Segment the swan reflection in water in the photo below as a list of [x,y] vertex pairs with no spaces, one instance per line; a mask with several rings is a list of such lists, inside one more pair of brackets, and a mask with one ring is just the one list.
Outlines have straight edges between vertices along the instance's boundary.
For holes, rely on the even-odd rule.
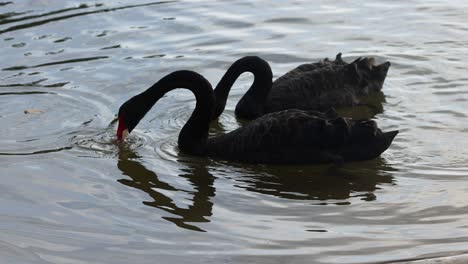
[[[145,167],[141,158],[135,153],[127,149],[121,150],[117,166],[126,178],[117,180],[122,184],[138,189],[148,194],[154,200],[150,201],[143,201],[144,204],[167,212],[175,216],[163,216],[162,218],[173,223],[182,228],[191,230],[205,232],[195,224],[210,222],[213,208],[212,200],[215,195],[214,181],[215,177],[208,171],[208,167],[218,177],[223,177],[238,182],[233,184],[249,191],[285,199],[304,200],[310,200],[312,204],[324,205],[329,204],[350,204],[350,198],[360,197],[365,201],[372,201],[376,198],[374,193],[382,184],[395,185],[394,178],[390,175],[394,170],[382,157],[370,161],[349,163],[342,167],[326,165],[304,166],[281,166],[243,165],[232,163],[213,161],[206,159],[195,159],[185,156],[180,156],[178,167],[181,172],[178,176],[188,180],[193,187],[192,191],[181,189],[161,180],[155,172]],[[187,201],[178,201],[164,194],[165,191],[186,193],[191,196],[192,205],[181,207],[177,205]]]
[[297,167],[289,166],[266,166],[261,168],[252,166],[242,168],[243,176],[235,179],[236,181],[241,182],[238,186],[244,188],[249,191],[265,194],[287,199],[318,201],[316,204],[324,205],[329,203],[338,204],[351,204],[350,198],[361,197],[361,200],[368,201],[372,201],[376,199],[374,192],[379,189],[382,184],[395,185],[395,182],[391,172],[395,170],[382,158],[379,157],[373,160],[353,163],[349,163],[342,167],[323,165]]
[[384,112],[385,95],[382,91],[377,91],[372,94],[365,97],[360,98],[360,104],[350,107],[338,107],[335,109],[340,117],[341,116],[356,119],[370,119],[375,117],[375,116]]
[[[123,184],[146,192],[154,201],[143,201],[143,204],[160,209],[178,217],[170,217],[164,216],[162,218],[171,222],[182,228],[197,231],[204,231],[203,229],[188,223],[199,223],[210,222],[209,218],[212,214],[212,210],[213,204],[210,199],[215,196],[215,190],[213,186],[214,178],[207,170],[203,164],[193,165],[189,165],[186,169],[181,169],[182,173],[178,176],[188,179],[194,188],[191,191],[177,188],[166,182],[160,180],[156,173],[148,169],[143,165],[140,157],[136,153],[126,150],[120,153],[117,166],[121,170],[123,175],[131,178],[121,179],[117,181]],[[192,196],[192,205],[185,208],[179,207],[173,199],[167,196],[162,192],[158,192],[158,189],[176,192],[183,192]]]

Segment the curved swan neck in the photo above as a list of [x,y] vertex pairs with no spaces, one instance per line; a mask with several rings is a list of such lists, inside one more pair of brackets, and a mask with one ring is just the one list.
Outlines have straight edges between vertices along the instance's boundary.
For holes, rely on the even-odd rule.
[[123,104],[119,110],[119,118],[124,122],[130,133],[157,101],[170,91],[179,88],[184,88],[192,91],[196,98],[196,106],[191,116],[180,132],[178,141],[180,149],[188,153],[195,154],[201,154],[205,151],[208,134],[209,124],[210,123],[215,101],[212,88],[210,84],[204,77],[197,73],[192,71],[176,71],[164,77],[145,91],[135,96]]
[[218,118],[224,110],[229,93],[234,83],[241,74],[245,72],[251,72],[254,76],[254,81],[253,83],[243,98],[247,96],[252,98],[256,103],[262,105],[267,96],[272,84],[272,72],[268,63],[259,57],[255,56],[246,56],[234,62],[221,79],[214,91],[216,99],[216,105],[214,114],[212,119]]

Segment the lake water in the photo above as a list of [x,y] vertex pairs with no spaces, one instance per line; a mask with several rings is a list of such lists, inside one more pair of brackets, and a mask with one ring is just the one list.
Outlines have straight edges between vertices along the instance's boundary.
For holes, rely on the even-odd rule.
[[[468,2],[464,1],[194,1],[89,1],[14,0],[0,3],[0,249],[1,263],[360,263],[384,263],[412,259],[457,255],[468,252]],[[186,69],[197,71],[215,85],[232,62],[245,55],[258,55],[269,62],[276,78],[299,64],[336,56],[339,51],[348,62],[359,56],[375,56],[378,62],[390,61],[392,65],[384,86],[383,112],[374,117],[384,130],[400,129],[400,133],[390,148],[379,158],[372,161],[349,163],[340,168],[328,165],[310,166],[279,166],[245,165],[187,156],[177,150],[177,135],[194,108],[194,96],[186,90],[173,91],[160,101],[131,135],[128,143],[120,148],[112,143],[116,128],[115,116],[121,104],[172,71]],[[243,125],[234,116],[234,106],[252,82],[252,75],[244,74],[233,88],[226,110],[218,122],[212,124],[211,133],[223,133]],[[361,115],[359,109],[344,110],[346,115]]]

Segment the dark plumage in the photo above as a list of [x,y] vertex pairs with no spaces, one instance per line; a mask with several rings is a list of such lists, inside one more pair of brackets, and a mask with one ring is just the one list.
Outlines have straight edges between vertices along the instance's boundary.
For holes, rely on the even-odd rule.
[[166,93],[177,88],[185,88],[191,90],[196,98],[196,106],[193,113],[179,134],[178,142],[180,150],[193,155],[206,156],[227,160],[248,163],[292,164],[302,164],[324,162],[337,162],[372,159],[378,156],[388,148],[398,131],[383,133],[376,125],[375,121],[365,120],[356,121],[344,118],[328,118],[313,111],[306,111],[294,109],[271,113],[255,120],[245,126],[231,132],[219,136],[208,137],[208,131],[215,104],[214,93],[210,84],[203,76],[191,71],[177,71],[166,76],[144,92],[135,96],[123,104],[119,110],[119,121],[117,137],[121,141],[125,136],[125,130],[131,132],[138,123],[157,101]]
[[235,110],[236,116],[247,119],[254,119],[265,114],[287,109],[320,110],[329,109],[333,107],[352,106],[359,102],[359,98],[381,90],[390,65],[389,61],[379,65],[374,65],[374,58],[359,58],[350,63],[343,62],[340,52],[334,61],[326,59],[319,62],[300,65],[279,78],[272,83],[272,73],[269,64],[261,58],[254,56],[248,56],[240,59],[233,64],[224,75],[215,89],[216,107],[213,119],[217,118],[223,111],[231,88],[236,79],[244,72],[251,72],[254,76],[254,82],[238,103]]

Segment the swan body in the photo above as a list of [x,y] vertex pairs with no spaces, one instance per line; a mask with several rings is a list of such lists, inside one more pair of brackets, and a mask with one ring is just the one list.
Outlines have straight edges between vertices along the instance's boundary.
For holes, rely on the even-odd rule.
[[271,68],[267,62],[256,56],[247,56],[240,59],[231,66],[215,88],[216,108],[212,119],[216,119],[223,111],[231,88],[237,78],[244,72],[251,72],[254,76],[254,82],[236,106],[235,111],[236,116],[251,120],[268,113],[289,109],[314,110],[324,110],[336,107],[355,105],[359,103],[359,98],[381,90],[390,65],[389,61],[376,66],[373,58],[359,58],[350,63],[343,62],[340,52],[334,61],[326,59],[319,62],[300,65],[272,82]]
[[328,119],[318,116],[313,112],[295,109],[290,109],[265,115],[256,119],[247,125],[229,133],[215,137],[209,139],[208,150],[208,156],[218,157],[227,160],[250,163],[299,164],[331,162],[338,163],[355,160],[367,160],[377,157],[388,148],[398,132],[396,131],[385,133],[378,129],[375,122],[370,120],[364,120],[356,121],[345,118]]
[[286,164],[305,164],[323,162],[339,162],[372,159],[378,156],[388,148],[398,131],[393,131],[385,133],[380,130],[374,121],[366,120],[357,121],[345,118],[329,118],[316,112],[292,109],[271,113],[257,119],[245,126],[225,134],[208,137],[209,125],[215,109],[216,99],[210,83],[202,76],[192,71],[177,71],[166,76],[142,93],[131,98],[120,107],[118,116],[119,120],[117,135],[118,140],[125,140],[125,131],[131,132],[144,116],[165,93],[177,88],[183,88],[191,90],[196,98],[196,106],[191,116],[180,132],[178,140],[178,145],[180,150],[189,154],[245,163]]

